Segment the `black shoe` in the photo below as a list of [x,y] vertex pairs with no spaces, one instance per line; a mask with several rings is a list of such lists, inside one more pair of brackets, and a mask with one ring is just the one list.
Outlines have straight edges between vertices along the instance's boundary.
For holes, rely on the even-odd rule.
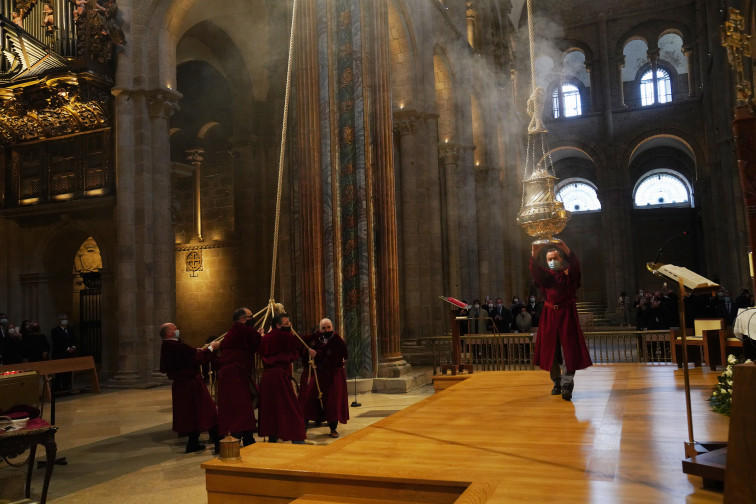
[[187,445],[186,448],[185,453],[191,453],[200,451],[204,451],[206,447],[204,444],[193,444],[191,445]]
[[573,388],[574,388],[574,383],[568,383],[563,385],[561,392],[562,399],[566,400],[567,401],[571,401]]
[[562,389],[559,383],[557,382],[555,382],[553,387],[551,391],[551,395],[558,395],[562,393]]

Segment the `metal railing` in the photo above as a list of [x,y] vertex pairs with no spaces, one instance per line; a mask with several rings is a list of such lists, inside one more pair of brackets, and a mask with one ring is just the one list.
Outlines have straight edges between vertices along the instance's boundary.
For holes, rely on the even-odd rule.
[[[617,331],[595,331],[583,332],[593,364],[634,363],[666,363],[671,361],[669,330],[639,331],[627,330]],[[471,364],[476,371],[522,370],[534,369],[533,358],[536,333],[502,333],[500,334],[468,334],[460,336],[461,356],[461,364]],[[440,365],[452,362],[452,336],[447,336],[418,338],[418,343],[430,349],[432,353],[434,374],[438,372]]]

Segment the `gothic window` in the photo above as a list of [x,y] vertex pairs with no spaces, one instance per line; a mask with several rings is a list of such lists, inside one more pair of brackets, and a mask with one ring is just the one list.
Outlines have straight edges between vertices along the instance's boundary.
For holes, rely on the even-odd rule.
[[580,91],[574,84],[564,84],[561,88],[562,92],[560,102],[559,87],[555,88],[552,94],[553,117],[558,118],[564,115],[564,117],[572,117],[582,115]]
[[668,207],[693,207],[693,198],[692,189],[686,178],[676,171],[665,169],[658,169],[650,172],[637,182],[634,192],[634,207],[639,208],[647,208],[663,206]]
[[558,201],[563,202],[565,209],[573,213],[590,212],[596,212],[601,210],[601,204],[598,198],[596,187],[588,181],[583,179],[568,179],[557,187],[556,197]]
[[[656,103],[666,103],[670,102],[672,98],[671,87],[671,81],[669,73],[665,69],[657,68],[655,76],[652,69],[643,74],[640,84],[641,100],[643,106],[647,106]],[[656,96],[654,92],[656,88]]]

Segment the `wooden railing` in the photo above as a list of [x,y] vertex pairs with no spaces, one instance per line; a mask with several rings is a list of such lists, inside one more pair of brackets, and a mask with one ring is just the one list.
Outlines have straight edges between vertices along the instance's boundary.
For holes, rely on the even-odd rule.
[[[631,363],[664,363],[671,362],[669,330],[643,331],[619,330],[621,331],[595,331],[583,332],[594,364]],[[532,360],[536,333],[504,333],[502,334],[467,334],[460,337],[461,345],[461,364],[472,364],[476,371],[524,370],[535,369]],[[430,348],[433,356],[433,369],[435,375],[442,364],[450,363],[452,359],[452,336],[437,336],[417,339],[420,344]]]

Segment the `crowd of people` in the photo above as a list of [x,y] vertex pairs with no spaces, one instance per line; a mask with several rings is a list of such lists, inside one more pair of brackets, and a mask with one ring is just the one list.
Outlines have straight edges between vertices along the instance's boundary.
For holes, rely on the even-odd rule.
[[[269,442],[290,441],[294,444],[304,444],[308,422],[312,419],[317,427],[324,421],[328,423],[331,438],[340,437],[336,426],[349,420],[344,362],[349,358],[343,338],[334,332],[332,322],[325,317],[314,332],[301,338],[293,332],[288,315],[283,312],[274,316],[269,330],[263,336],[253,325],[252,312],[247,308],[239,308],[233,314],[233,325],[222,338],[214,340],[202,348],[194,348],[180,341],[179,331],[173,323],[165,323],[159,332],[163,340],[161,350],[161,369],[172,381],[173,431],[188,437],[186,453],[204,450],[205,446],[199,442],[200,433],[207,430],[218,454],[220,437],[230,435],[240,440],[242,446],[253,445],[255,432]],[[212,399],[204,382],[200,366],[210,361],[217,370],[217,404]],[[298,387],[292,376],[292,364],[300,360],[306,365]],[[263,370],[259,385],[254,380],[256,354],[262,363]],[[254,416],[257,402],[258,417]]]
[[[53,359],[71,358],[77,355],[77,344],[75,334],[68,324],[68,318],[66,314],[62,313],[57,316],[57,325],[50,331],[50,339],[43,333],[38,322],[24,319],[18,326],[10,321],[5,313],[0,313],[0,364],[9,365]],[[61,391],[70,390],[72,386],[71,373],[59,373],[55,378],[53,385],[55,390]]]
[[[665,283],[661,290],[653,292],[643,289],[638,290],[633,299],[622,292],[617,303],[622,325],[629,325],[634,314],[636,330],[652,330],[667,329],[680,326],[678,298],[675,292],[669,289]],[[727,327],[732,327],[739,309],[753,306],[753,300],[748,289],[743,289],[738,297],[733,299],[730,292],[724,288],[713,294],[693,294],[687,293],[684,299],[685,309],[686,327],[692,327],[695,319],[706,318],[723,318]]]
[[505,305],[501,297],[486,297],[483,305],[477,298],[469,308],[459,308],[457,317],[465,317],[470,319],[460,325],[461,334],[476,334],[496,332],[501,333],[528,333],[533,332],[533,328],[537,327],[544,307],[543,301],[537,299],[535,295],[530,295],[524,303],[519,296],[515,295],[509,305]]

